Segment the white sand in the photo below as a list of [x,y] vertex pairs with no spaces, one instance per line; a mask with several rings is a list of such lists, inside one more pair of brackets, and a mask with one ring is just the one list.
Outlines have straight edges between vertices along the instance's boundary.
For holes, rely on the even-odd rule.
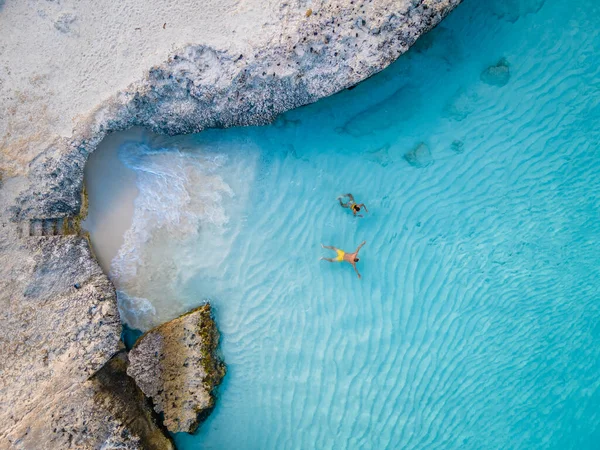
[[108,97],[137,80],[152,66],[164,62],[172,51],[187,44],[205,44],[235,52],[263,46],[283,24],[278,20],[280,3],[275,0],[169,0],[159,1],[137,0],[10,0],[4,3],[0,0],[0,169],[17,172],[56,136],[69,137],[75,123]]

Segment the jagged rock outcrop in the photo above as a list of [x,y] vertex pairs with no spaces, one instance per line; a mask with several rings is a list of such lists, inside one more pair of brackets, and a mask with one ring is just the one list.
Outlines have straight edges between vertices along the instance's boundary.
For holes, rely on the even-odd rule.
[[158,423],[158,419],[153,413],[151,404],[132,378],[127,375],[128,357],[124,350],[117,354],[88,381],[94,392],[94,398],[95,404],[110,413],[114,419],[123,423],[127,434],[134,436],[139,444],[139,448],[147,450],[171,450],[175,448],[166,432]]
[[127,423],[119,419],[101,405],[94,386],[91,382],[73,383],[68,377],[57,381],[52,388],[46,391],[44,400],[36,403],[18,422],[14,423],[0,439],[0,448],[5,449],[31,450],[64,449],[86,449],[93,450],[103,448],[111,449],[144,450],[140,437],[132,433]]
[[225,366],[216,353],[218,344],[219,334],[211,314],[211,306],[207,304],[147,332],[139,339],[129,354],[130,365],[127,371],[146,395],[152,398],[157,412],[164,413],[164,425],[172,432],[185,432],[192,433],[197,429],[199,422],[211,412],[215,404],[214,390],[221,381],[225,373]]
[[0,236],[0,303],[2,331],[0,335],[0,390],[1,394],[0,423],[0,448],[35,449],[102,448],[153,448],[142,445],[149,440],[160,443],[155,449],[170,449],[170,443],[148,418],[150,412],[140,391],[135,389],[135,383],[126,374],[122,356],[109,360],[120,348],[121,329],[114,289],[93,258],[86,239],[76,236],[33,237],[24,240],[8,233]]
[[121,351],[88,380],[80,383],[74,383],[68,378],[57,380],[53,392],[49,392],[47,398],[33,406],[26,416],[15,425],[7,438],[0,441],[0,448],[12,448],[28,450],[37,449],[97,449],[148,450],[173,450],[174,446],[165,431],[158,426],[150,404],[132,379],[126,375],[127,359],[125,352]]

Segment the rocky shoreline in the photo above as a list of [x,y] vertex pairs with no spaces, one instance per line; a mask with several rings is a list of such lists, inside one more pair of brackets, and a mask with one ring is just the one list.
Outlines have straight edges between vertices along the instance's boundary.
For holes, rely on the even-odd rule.
[[[142,442],[148,435],[157,436],[157,430],[141,437],[133,422],[127,422],[101,405],[110,404],[120,412],[129,400],[109,400],[97,395],[99,381],[105,393],[112,382],[102,374],[119,366],[122,373],[124,360],[109,362],[121,350],[119,321],[114,289],[96,262],[86,239],[77,235],[82,209],[83,170],[88,157],[107,133],[140,125],[165,134],[195,133],[206,128],[266,124],[283,112],[312,102],[352,86],[386,67],[413,44],[418,37],[438,24],[461,0],[382,1],[375,4],[364,1],[336,1],[307,7],[304,1],[280,7],[281,33],[267,45],[239,55],[202,45],[191,45],[173,54],[164,64],[151,68],[145,78],[105,101],[87,117],[78,121],[71,138],[57,136],[18,174],[0,164],[0,301],[4,331],[0,344],[4,357],[0,367],[0,391],[2,395],[0,448],[169,448],[170,442],[153,447]],[[140,405],[135,414],[151,425],[150,413]],[[125,398],[140,397],[130,384]],[[1,149],[11,155],[15,150],[9,147]]]
[[280,113],[311,103],[352,86],[382,70],[412,46],[419,36],[433,28],[458,4],[460,0],[414,0],[410,2],[383,1],[375,5],[365,1],[336,1],[311,10],[310,16],[306,18],[306,11],[296,9],[283,12],[282,21],[287,23],[276,43],[248,54],[234,55],[202,45],[191,45],[173,55],[163,65],[151,68],[146,78],[106,101],[76,127],[72,138],[58,138],[31,162],[27,186],[19,195],[11,209],[13,221],[74,216],[80,212],[84,165],[88,156],[107,133],[138,126],[169,135],[196,133],[204,129],[269,124]]

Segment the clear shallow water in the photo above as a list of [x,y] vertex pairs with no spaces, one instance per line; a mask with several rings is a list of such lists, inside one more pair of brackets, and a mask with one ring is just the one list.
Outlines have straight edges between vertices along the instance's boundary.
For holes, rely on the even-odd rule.
[[[169,319],[209,298],[215,307],[228,369],[216,410],[195,436],[176,435],[179,448],[250,449],[317,448],[597,448],[600,439],[600,250],[597,241],[600,230],[600,131],[599,6],[593,1],[468,1],[390,68],[355,89],[284,115],[273,126],[205,132],[191,137],[117,136],[93,157],[108,162],[88,167],[92,240],[120,289],[123,317],[132,326],[145,328]],[[350,266],[320,262],[321,242],[351,251],[364,239],[359,266],[363,279],[358,281]],[[509,63],[511,77],[503,87],[484,83],[480,73],[504,57]],[[335,196],[350,191],[372,211],[361,221],[336,205]],[[409,164],[403,156],[423,141],[431,151],[418,168]],[[101,210],[123,209],[120,222],[102,217]],[[106,184],[113,186],[111,194],[102,193]]]

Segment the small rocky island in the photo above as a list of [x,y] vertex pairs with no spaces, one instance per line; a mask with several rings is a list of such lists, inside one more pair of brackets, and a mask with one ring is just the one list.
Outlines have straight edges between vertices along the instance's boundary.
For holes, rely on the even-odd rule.
[[213,409],[215,402],[214,390],[225,374],[225,365],[216,354],[219,337],[219,333],[212,318],[210,304],[206,304],[178,318],[157,327],[144,334],[137,342],[129,354],[130,363],[127,372],[147,396],[151,398],[157,413],[164,413],[164,424],[170,432],[195,432],[201,419],[207,416]]
[[[39,4],[34,14],[26,2],[0,2],[0,67],[0,118],[0,305],[1,309],[0,362],[0,449],[170,449],[174,447],[155,411],[163,412],[168,430],[193,432],[215,403],[214,388],[223,378],[224,365],[214,354],[219,339],[207,305],[147,333],[128,356],[124,352],[114,287],[98,265],[79,224],[85,212],[82,193],[84,168],[88,156],[108,133],[139,125],[168,135],[198,132],[206,128],[267,124],[283,112],[351,87],[388,66],[459,4],[461,0],[402,0],[262,3],[254,0],[240,8],[211,0],[198,9],[192,1],[175,10],[162,2],[124,1],[121,9],[109,2],[64,0]],[[425,165],[428,151],[418,148],[408,160]],[[508,72],[502,65],[490,74],[498,85]],[[144,393],[152,398],[155,412]]]

